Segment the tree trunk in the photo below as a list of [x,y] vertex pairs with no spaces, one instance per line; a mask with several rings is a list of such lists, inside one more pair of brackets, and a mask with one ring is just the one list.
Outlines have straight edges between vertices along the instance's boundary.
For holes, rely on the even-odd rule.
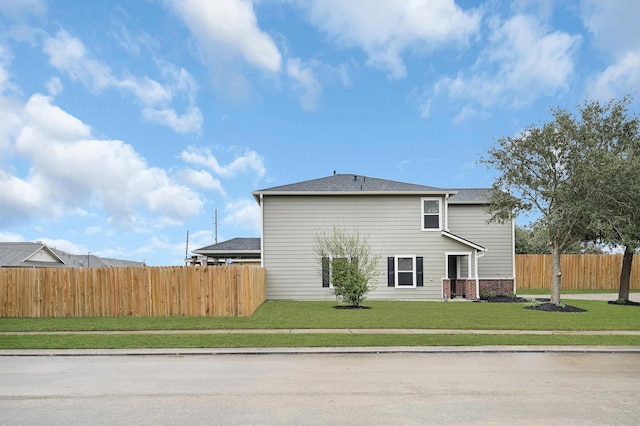
[[626,246],[623,258],[622,266],[619,283],[619,288],[618,301],[629,301],[630,282],[630,278],[632,265],[634,254],[634,250],[628,246]]
[[560,256],[561,252],[558,248],[551,246],[552,268],[551,295],[551,303],[558,304],[560,303],[560,294],[562,273],[561,269]]

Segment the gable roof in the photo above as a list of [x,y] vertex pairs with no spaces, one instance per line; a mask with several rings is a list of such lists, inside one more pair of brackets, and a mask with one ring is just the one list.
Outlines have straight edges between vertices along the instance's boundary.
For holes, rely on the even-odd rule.
[[229,255],[250,254],[255,254],[259,256],[261,251],[261,238],[236,238],[204,247],[191,251],[197,254],[210,255],[224,257]]
[[[78,268],[90,266],[91,267],[137,267],[144,266],[143,262],[116,259],[104,258],[93,255],[80,255],[70,254],[38,242],[0,242],[0,267],[71,267]],[[42,253],[45,258],[50,258],[50,260],[34,260],[38,253]]]
[[259,204],[261,194],[276,195],[343,195],[400,194],[449,195],[448,201],[451,204],[488,204],[490,197],[490,188],[470,188],[448,189],[388,180],[352,174],[336,174],[332,176],[258,190],[252,193]]
[[432,195],[457,194],[457,190],[440,188],[376,178],[352,174],[335,174],[332,176],[311,180],[254,191],[253,194],[257,201],[260,202],[260,195],[266,194],[271,195],[347,195],[396,194],[417,194]]
[[[42,243],[24,242],[2,242],[0,245],[0,266],[28,266],[39,265],[54,266],[58,265],[65,266],[65,262],[52,250]],[[33,260],[34,256],[40,252],[45,253],[49,257],[53,259],[52,261],[41,261]]]

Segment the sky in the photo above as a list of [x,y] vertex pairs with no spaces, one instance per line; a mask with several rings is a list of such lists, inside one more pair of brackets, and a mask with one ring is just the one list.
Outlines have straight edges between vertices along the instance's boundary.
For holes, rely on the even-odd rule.
[[527,127],[550,120],[551,106],[573,110],[587,99],[605,101],[632,93],[637,111],[640,82],[640,2],[633,0],[517,0],[513,1],[431,0],[21,0],[0,0],[0,241],[40,241],[67,252],[142,261],[150,265],[182,265],[188,251],[214,243],[216,211],[218,242],[237,237],[260,237],[260,208],[250,193],[254,190],[330,176],[333,171],[445,188],[490,187],[497,174],[477,162],[498,138],[517,135]]

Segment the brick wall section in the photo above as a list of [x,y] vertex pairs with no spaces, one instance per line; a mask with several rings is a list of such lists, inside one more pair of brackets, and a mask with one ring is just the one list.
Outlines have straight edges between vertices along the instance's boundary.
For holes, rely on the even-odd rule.
[[[465,297],[466,299],[473,300],[477,300],[476,289],[476,279],[457,279],[456,282],[454,291],[457,298],[461,298]],[[444,298],[451,298],[450,290],[451,286],[451,280],[447,279],[443,279],[443,294]]]
[[[512,279],[479,279],[479,285],[480,295],[476,295],[476,283],[475,279],[457,279],[456,282],[454,291],[457,298],[465,298],[469,300],[475,300],[479,299],[481,295],[498,296],[512,296],[514,292],[513,290],[514,280]],[[443,297],[447,299],[451,299],[451,280],[447,279],[443,279]]]
[[479,283],[480,296],[484,296],[485,294],[490,297],[497,296],[514,296],[514,279],[481,279]]

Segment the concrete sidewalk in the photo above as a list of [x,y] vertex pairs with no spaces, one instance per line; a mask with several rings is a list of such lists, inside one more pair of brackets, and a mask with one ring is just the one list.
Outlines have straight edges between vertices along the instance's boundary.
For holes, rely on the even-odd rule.
[[186,356],[219,355],[256,355],[319,354],[353,354],[432,353],[625,353],[640,354],[640,346],[570,346],[548,345],[493,345],[491,346],[383,346],[361,347],[277,347],[269,348],[259,347],[237,348],[173,348],[109,349],[30,349],[0,350],[0,357],[31,357],[66,356],[70,357],[83,356]]

